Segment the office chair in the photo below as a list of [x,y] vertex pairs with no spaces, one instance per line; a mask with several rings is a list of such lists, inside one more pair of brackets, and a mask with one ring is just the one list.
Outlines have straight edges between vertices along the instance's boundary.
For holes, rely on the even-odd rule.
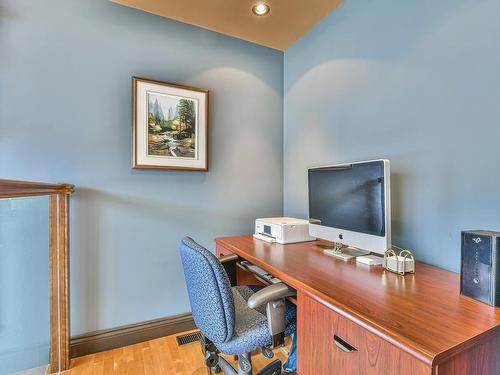
[[[285,337],[294,333],[296,329],[296,310],[294,305],[286,300],[287,296],[295,295],[295,290],[282,283],[271,285],[267,287],[253,286],[231,286],[228,276],[221,262],[209,251],[187,236],[180,242],[180,252],[194,321],[204,336],[203,348],[206,366],[216,372],[222,371],[227,375],[252,375],[251,352],[260,348],[265,357],[272,358],[274,354],[271,348],[282,345]],[[281,361],[277,359],[261,370],[257,375],[281,375]],[[238,356],[238,370],[234,369],[223,357],[219,356],[220,352]]]

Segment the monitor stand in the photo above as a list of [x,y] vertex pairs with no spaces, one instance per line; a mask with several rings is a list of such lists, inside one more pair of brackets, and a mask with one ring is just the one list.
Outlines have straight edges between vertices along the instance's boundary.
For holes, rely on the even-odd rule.
[[363,250],[351,247],[343,247],[345,248],[341,248],[340,251],[342,253],[351,255],[355,257],[362,256],[370,255],[372,253],[369,251]]
[[334,256],[340,258],[344,260],[348,260],[356,257],[365,256],[372,253],[369,251],[363,250],[351,247],[345,245],[340,243],[334,243],[333,245],[329,245],[319,244],[318,246],[324,249],[324,253],[328,255]]

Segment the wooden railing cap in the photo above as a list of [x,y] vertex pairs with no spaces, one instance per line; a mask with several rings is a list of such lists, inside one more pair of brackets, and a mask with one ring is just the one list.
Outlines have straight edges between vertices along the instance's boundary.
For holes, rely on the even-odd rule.
[[68,195],[74,192],[74,185],[62,183],[58,184],[48,183],[34,182],[0,179],[0,198],[7,198],[22,197],[46,195],[59,194],[64,194]]

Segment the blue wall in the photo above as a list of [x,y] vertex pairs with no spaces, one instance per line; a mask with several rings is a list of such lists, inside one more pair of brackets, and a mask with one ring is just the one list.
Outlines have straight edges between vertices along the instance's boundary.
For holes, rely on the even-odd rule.
[[315,165],[375,158],[389,158],[392,163],[393,243],[414,249],[419,260],[457,271],[459,267],[459,230],[479,228],[500,230],[500,146],[500,0],[443,0],[439,1],[347,0],[338,9],[321,22],[285,53],[284,130],[284,210],[287,215],[307,216],[306,168]]
[[[283,53],[100,0],[43,1],[5,0],[0,3],[0,177],[74,183],[78,189],[72,199],[71,280],[72,334],[76,334],[171,315],[189,310],[177,248],[178,239],[188,233],[212,249],[214,236],[251,232],[254,217],[268,215],[306,215],[306,167],[314,165],[382,157],[392,159],[394,243],[415,249],[418,259],[457,271],[459,260],[459,230],[467,228],[500,228],[500,177],[498,140],[500,136],[500,2],[496,0],[454,0],[409,2],[362,0],[348,0],[286,52],[283,67]],[[134,75],[210,88],[210,169],[209,173],[136,171],[130,170],[130,77]]]
[[[254,217],[282,214],[282,125],[283,53],[219,34],[138,11],[103,0],[3,0],[0,6],[0,177],[7,178],[74,183],[77,189],[72,199],[71,280],[71,314],[73,335],[190,311],[177,246],[182,236],[189,234],[212,250],[214,236],[252,232]],[[208,88],[210,91],[210,169],[209,173],[168,171],[131,171],[131,79],[132,75]]]
[[48,363],[49,343],[48,238],[48,197],[43,197],[17,199],[0,199],[0,375],[8,374]]

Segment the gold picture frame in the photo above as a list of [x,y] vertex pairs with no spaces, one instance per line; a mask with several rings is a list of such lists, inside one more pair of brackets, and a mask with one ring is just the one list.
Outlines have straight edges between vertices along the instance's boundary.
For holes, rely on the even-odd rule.
[[132,77],[132,169],[170,170],[208,171],[208,132],[209,90],[195,87],[137,77]]

